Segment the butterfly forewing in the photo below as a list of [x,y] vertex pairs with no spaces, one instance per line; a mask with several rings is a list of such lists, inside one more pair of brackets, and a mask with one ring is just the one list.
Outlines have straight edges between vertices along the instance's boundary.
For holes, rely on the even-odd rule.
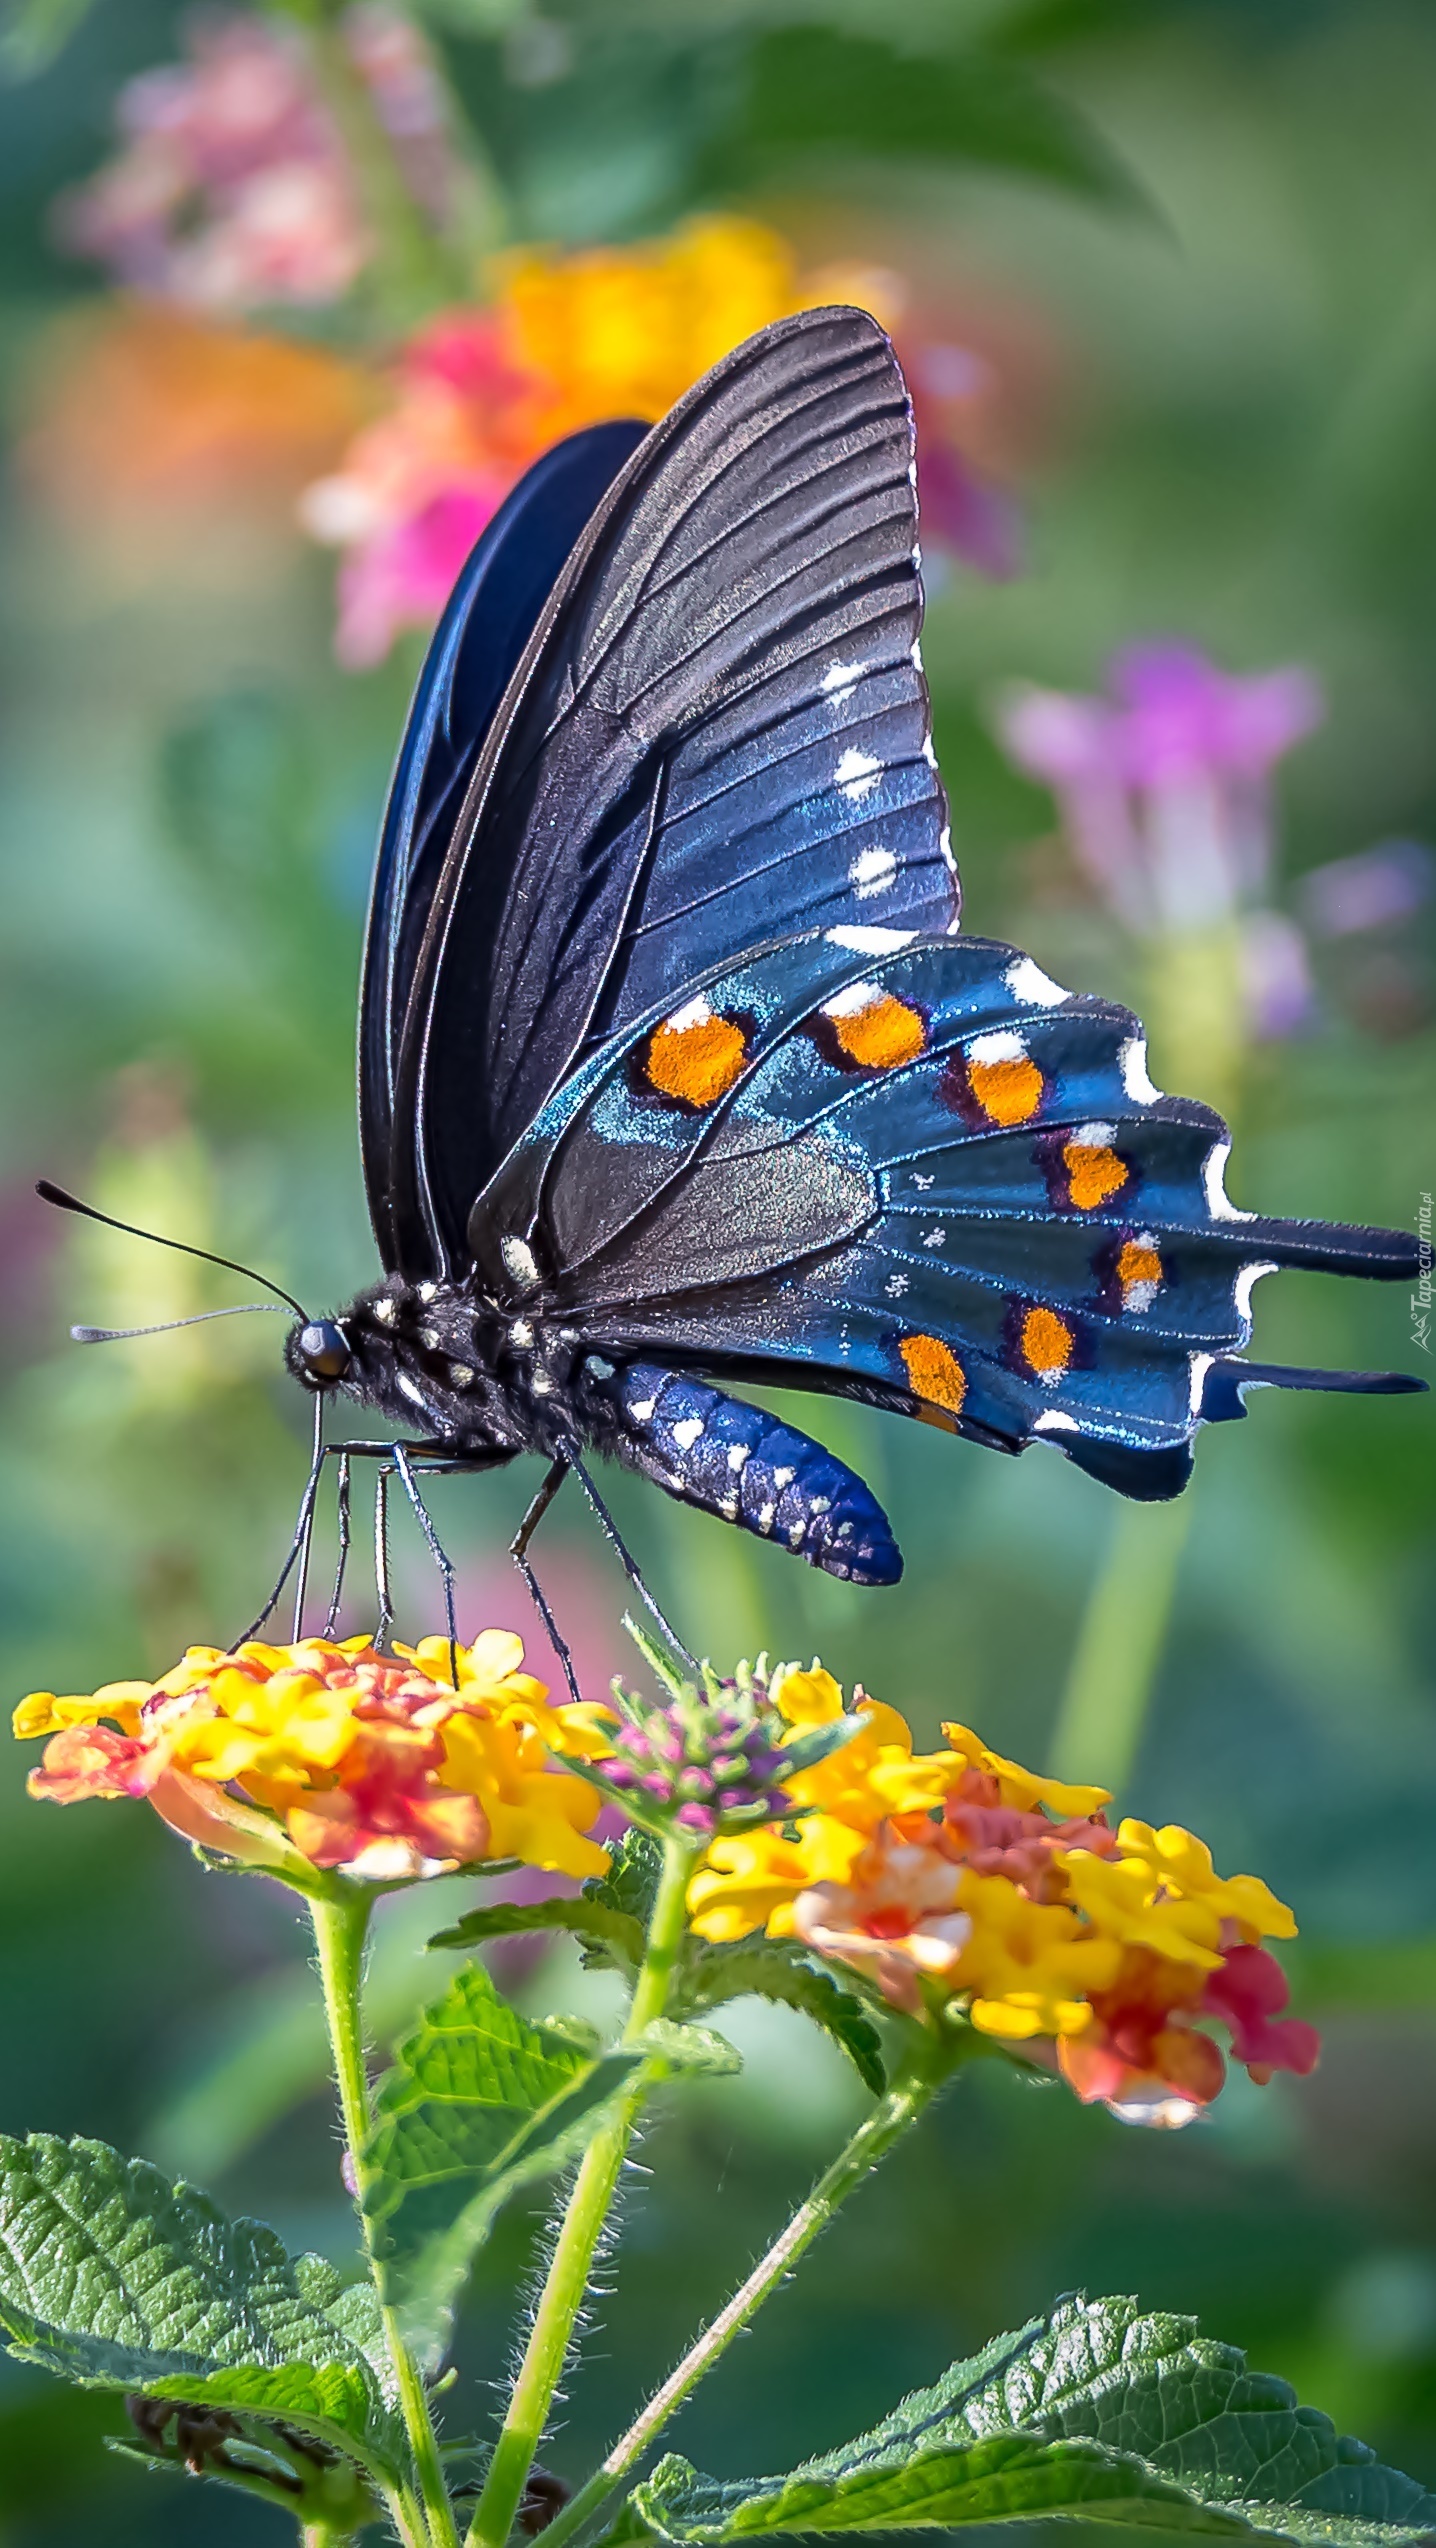
[[720,365],[643,444],[599,507],[542,619],[482,757],[443,869],[407,1009],[399,1076],[401,1109],[413,1129],[412,1186],[403,1209],[427,1222],[434,1251],[460,1265],[472,1198],[576,1058],[724,955],[789,929],[792,916],[948,928],[956,919],[956,889],[917,647],[921,615],[911,417],[901,375],[884,334],[860,311],[814,311],[769,330]]

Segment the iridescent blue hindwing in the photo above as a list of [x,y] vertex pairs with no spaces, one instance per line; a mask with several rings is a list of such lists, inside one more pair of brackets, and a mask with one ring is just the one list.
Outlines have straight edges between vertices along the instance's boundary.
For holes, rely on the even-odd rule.
[[481,1269],[500,1291],[569,1320],[607,1356],[669,1352],[687,1364],[869,1398],[1013,1451],[1040,1435],[1130,1493],[1175,1492],[1200,1421],[1241,1411],[1231,1362],[1250,1338],[1250,1293],[1259,1273],[1287,1263],[1397,1277],[1410,1271],[1402,1234],[1255,1218],[1230,1204],[1221,1181],[1228,1137],[1220,1116],[1151,1086],[1140,1024],[1126,1009],[1065,992],[1016,950],[979,939],[842,928],[783,940],[711,975],[573,1073],[477,1205],[470,1233]]

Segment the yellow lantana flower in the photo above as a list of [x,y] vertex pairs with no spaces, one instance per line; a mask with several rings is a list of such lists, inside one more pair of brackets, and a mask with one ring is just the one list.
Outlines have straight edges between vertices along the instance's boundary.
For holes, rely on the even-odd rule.
[[1096,1936],[1069,1906],[1032,1902],[1010,1878],[963,1869],[958,1889],[958,1906],[971,1918],[971,1934],[953,1972],[954,1987],[972,1991],[969,2014],[978,2030],[1015,2041],[1041,2036],[1061,2038],[1080,2032],[1090,2021],[1089,1993],[1104,1988],[1116,1977],[1122,1950],[1115,1941]]
[[1292,1911],[1259,1878],[1244,1873],[1224,1880],[1215,1874],[1211,1852],[1204,1842],[1178,1825],[1156,1827],[1129,1817],[1118,1825],[1117,1840],[1123,1857],[1139,1860],[1150,1868],[1170,1897],[1204,1905],[1219,1919],[1233,1919],[1252,1942],[1266,1936],[1289,1940],[1297,1935],[1297,1925]]

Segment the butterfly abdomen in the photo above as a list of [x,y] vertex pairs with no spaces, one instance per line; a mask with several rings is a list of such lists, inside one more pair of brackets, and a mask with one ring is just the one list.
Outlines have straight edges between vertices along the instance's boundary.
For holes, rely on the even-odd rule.
[[646,1362],[616,1371],[607,1388],[619,1418],[618,1439],[610,1446],[619,1458],[677,1496],[793,1551],[826,1572],[867,1586],[897,1582],[903,1565],[887,1518],[864,1482],[837,1458],[802,1432],[698,1379]]

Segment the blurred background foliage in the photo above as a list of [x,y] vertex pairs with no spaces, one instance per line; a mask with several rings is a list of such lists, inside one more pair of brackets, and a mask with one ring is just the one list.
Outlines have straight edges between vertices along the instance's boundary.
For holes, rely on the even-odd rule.
[[[798,276],[874,274],[976,514],[933,559],[926,653],[970,924],[1148,1010],[1155,1070],[1238,1115],[1232,1194],[1262,1208],[1412,1224],[1432,1175],[1430,851],[1436,832],[1436,475],[1429,460],[1436,373],[1436,22],[1413,0],[544,0],[415,0],[443,133],[384,237],[341,289],[183,316],[170,286],[123,305],[52,208],[113,154],[116,95],[191,41],[171,0],[20,0],[3,24],[10,83],[0,94],[0,375],[11,456],[3,504],[3,1186],[5,1441],[0,1547],[8,1688],[85,1688],[242,1625],[283,1546],[307,1455],[270,1319],[81,1354],[66,1322],[158,1319],[243,1296],[232,1279],[46,1214],[30,1190],[43,1170],[135,1218],[257,1261],[314,1303],[339,1302],[371,1273],[352,1126],[352,1006],[369,855],[423,629],[333,659],[334,566],[294,517],[394,398],[393,350],[434,309],[504,288],[494,249],[639,243],[695,215],[742,214]],[[1423,1405],[1269,1399],[1203,1442],[1187,1506],[1132,1515],[1040,1450],[1017,1464],[851,1409],[798,1410],[873,1479],[909,1557],[900,1593],[858,1595],[644,1491],[613,1490],[636,1549],[698,1648],[811,1651],[934,1728],[949,1713],[1038,1764],[1123,1773],[1124,1803],[1207,1832],[1221,1865],[1259,1867],[1299,1912],[1298,2002],[1328,2033],[1317,2077],[1229,2091],[1211,2121],[1176,2139],[1135,2134],[992,2066],[867,2195],[682,2422],[678,2447],[735,2473],[818,2449],[1062,2287],[1084,2283],[1200,2314],[1395,2462],[1436,2483],[1436,1904],[1431,1417]],[[273,2215],[287,2240],[343,2254],[351,2238],[297,1923],[267,1887],[205,1878],[152,1818],[113,1807],[61,1815],[27,1804],[18,1752],[0,1785],[0,2125],[100,2133]],[[1298,663],[1321,685],[1326,718],[1280,773],[1271,874],[1197,935],[1120,924],[1011,733],[1012,684],[1094,695],[1115,649],[1175,637],[1236,673]],[[628,2196],[628,2239],[551,2457],[566,2470],[604,2444],[832,2144],[856,2093],[825,2049],[756,2007],[734,2014],[748,2067],[655,2127]],[[9,2363],[0,2368],[0,2548],[281,2536],[239,2498],[143,2479],[99,2449],[111,2410]],[[1257,1351],[1296,1361],[1420,1366],[1406,1295],[1292,1278],[1258,1298]],[[464,1620],[532,1627],[501,1555],[530,1482],[515,1474],[445,1488],[440,1523],[464,1564]],[[553,1521],[546,1566],[595,1688],[619,1661],[619,1588],[573,1513]],[[392,2030],[431,1981],[432,1896],[389,1906],[372,1984],[375,2028]],[[465,2370],[497,2375],[537,2218],[503,2223],[464,2333]],[[537,2010],[595,1992],[558,1954],[508,1975]],[[409,1624],[430,1624],[435,1588],[405,1549]]]

